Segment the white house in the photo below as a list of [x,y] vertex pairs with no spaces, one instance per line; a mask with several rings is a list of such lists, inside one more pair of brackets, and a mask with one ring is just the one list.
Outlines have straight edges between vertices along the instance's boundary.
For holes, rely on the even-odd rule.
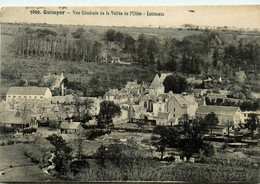
[[10,87],[7,93],[6,94],[6,101],[10,101],[20,99],[47,99],[52,97],[52,94],[49,88],[45,87]]
[[205,106],[201,106],[197,109],[196,114],[196,116],[203,117],[212,112],[215,113],[218,118],[219,122],[219,125],[225,125],[225,123],[229,121],[233,122],[236,127],[239,123],[244,123],[244,116],[241,111],[239,107],[229,106],[219,106],[207,105]]

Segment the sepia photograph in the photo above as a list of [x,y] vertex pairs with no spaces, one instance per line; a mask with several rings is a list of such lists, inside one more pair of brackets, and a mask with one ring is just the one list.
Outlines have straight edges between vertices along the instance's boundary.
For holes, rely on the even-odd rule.
[[0,182],[53,182],[57,183],[72,182],[228,182],[259,183],[260,177],[260,5],[187,5],[185,6],[64,6],[38,6],[2,7],[1,12],[1,24],[0,45],[1,49],[0,78]]

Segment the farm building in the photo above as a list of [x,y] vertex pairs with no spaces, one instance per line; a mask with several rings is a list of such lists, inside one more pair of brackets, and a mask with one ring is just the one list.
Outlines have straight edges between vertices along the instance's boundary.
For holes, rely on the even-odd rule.
[[74,122],[70,121],[72,122],[62,122],[60,126],[60,132],[63,133],[76,133],[80,132],[84,130],[82,126],[81,127],[80,122]]
[[10,87],[7,93],[6,94],[6,101],[10,101],[20,99],[44,99],[51,98],[52,96],[52,94],[49,88],[45,87]]
[[32,127],[37,128],[38,126],[37,122],[31,120],[31,118],[27,117],[27,118],[23,116],[22,115],[19,111],[13,110],[6,110],[1,112],[0,113],[0,125],[8,127],[12,127],[21,129],[29,127]]
[[239,107],[229,106],[219,106],[207,105],[205,106],[201,106],[197,109],[196,114],[196,116],[203,117],[212,112],[216,114],[218,118],[219,122],[219,125],[225,125],[226,122],[230,121],[234,122],[234,124],[235,126],[239,124],[240,123],[244,123],[244,116],[241,112],[240,108]]

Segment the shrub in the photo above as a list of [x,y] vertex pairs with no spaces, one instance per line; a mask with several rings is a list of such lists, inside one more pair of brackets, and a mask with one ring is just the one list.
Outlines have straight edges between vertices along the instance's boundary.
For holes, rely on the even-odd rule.
[[16,129],[12,127],[0,126],[0,133],[6,134],[15,133],[16,131]]
[[41,137],[38,137],[34,142],[30,143],[28,141],[28,144],[24,146],[24,155],[30,158],[34,162],[39,163],[43,166],[45,166],[49,164],[48,158],[49,159],[51,155],[51,153],[54,149],[54,146],[50,144],[47,140]]
[[12,140],[8,140],[7,145],[13,145],[14,143],[14,141]]

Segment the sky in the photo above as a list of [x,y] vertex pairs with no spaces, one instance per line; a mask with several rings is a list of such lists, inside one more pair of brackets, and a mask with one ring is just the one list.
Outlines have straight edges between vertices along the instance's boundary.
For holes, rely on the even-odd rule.
[[[188,5],[192,2],[186,0],[180,1],[168,1],[164,0],[160,1],[150,0],[149,2],[144,0],[136,1],[116,0],[104,1],[98,0],[94,1],[92,0],[88,1],[78,0],[73,2],[69,0],[65,1],[49,1],[51,0],[40,1],[40,4],[38,0],[32,1],[24,1],[28,3],[22,4],[23,1],[15,2],[14,0],[5,1],[1,6],[5,6],[1,12],[1,21],[15,23],[23,22],[30,23],[39,23],[77,25],[113,26],[140,27],[178,27],[184,24],[192,24],[202,26],[214,26],[219,27],[226,26],[230,27],[258,29],[260,28],[260,1],[255,0],[241,1],[222,1],[224,0],[214,1],[196,0],[192,1],[193,5]],[[42,13],[44,9],[40,9],[41,15],[30,14],[31,9],[27,9],[23,6],[29,6],[41,6],[52,5],[53,7],[47,7],[48,10],[61,11],[57,6],[69,6],[65,11],[65,15],[47,15]],[[112,16],[111,11],[129,12],[133,11],[142,13],[142,16]],[[110,16],[92,15],[82,15],[82,11],[110,12]],[[152,12],[163,13],[165,16],[147,16],[147,12]],[[232,6],[226,5],[214,6],[210,6],[210,4],[222,4],[233,4]],[[74,15],[73,10],[81,13],[81,15]],[[237,5],[240,4],[245,4],[252,4],[250,5]],[[23,7],[9,7],[11,6],[21,6]],[[138,5],[147,5],[145,6],[135,6]],[[168,6],[170,5],[179,5],[177,6]],[[188,11],[190,10],[194,10],[194,12]]]

